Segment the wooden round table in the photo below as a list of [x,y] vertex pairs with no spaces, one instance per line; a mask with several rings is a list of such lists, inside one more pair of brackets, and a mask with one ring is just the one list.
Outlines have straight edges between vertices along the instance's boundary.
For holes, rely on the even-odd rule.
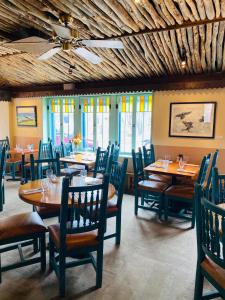
[[[61,204],[62,179],[64,177],[59,177],[55,183],[49,183],[49,186],[47,191],[28,194],[24,193],[24,191],[29,190],[40,188],[42,187],[41,181],[46,179],[31,181],[30,182],[20,186],[19,191],[19,197],[24,201],[28,203],[36,206],[55,207],[59,207]],[[109,184],[108,195],[108,200],[112,199],[116,192],[115,187],[111,184]],[[73,177],[72,185],[75,186],[81,186],[80,181],[80,177]]]

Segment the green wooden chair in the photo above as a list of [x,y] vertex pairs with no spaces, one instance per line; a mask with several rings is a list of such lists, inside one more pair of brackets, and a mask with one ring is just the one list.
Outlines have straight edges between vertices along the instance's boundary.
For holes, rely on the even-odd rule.
[[[96,158],[95,165],[92,171],[88,173],[88,177],[89,176],[96,178],[102,178],[106,171],[108,166],[109,166],[109,151],[111,150],[101,150],[100,146],[99,148],[98,146],[96,154]],[[112,157],[111,154],[110,156]]]
[[[210,201],[212,199],[205,197],[200,184],[196,184],[195,189],[196,201],[195,199],[196,209],[197,244],[197,261],[195,285],[194,300],[205,299],[213,299],[219,297],[225,298],[225,222],[225,210],[219,207]],[[203,287],[204,279],[205,277],[216,290],[212,292],[203,293]]]
[[164,191],[168,188],[168,184],[163,182],[151,180],[145,176],[143,166],[143,162],[142,155],[141,151],[136,152],[132,149],[133,168],[134,172],[134,180],[135,202],[135,215],[139,214],[138,213],[138,208],[146,209],[147,210],[154,211],[158,213],[159,217],[161,217],[163,206],[163,197]]
[[0,211],[4,210],[3,209],[3,206],[5,202],[5,193],[4,178],[5,174],[6,160],[6,148],[4,145],[1,149],[0,154]]
[[[34,180],[41,179],[45,177],[45,174],[42,168],[43,164],[44,164],[53,170],[53,172],[56,176],[60,176],[60,168],[59,153],[56,153],[56,158],[43,159],[39,159],[35,160],[33,154],[30,155],[31,173],[31,178],[32,182]],[[39,214],[42,219],[46,219],[54,217],[59,217],[60,212],[59,208],[52,207],[38,206],[34,206],[33,209],[35,211]]]
[[[195,228],[195,201],[194,188],[193,186],[183,185],[172,185],[165,191],[164,206],[165,220],[167,221],[168,220],[168,216],[185,219],[187,220],[191,220],[191,228]],[[201,185],[203,187],[208,169],[210,161],[211,154],[210,153],[207,157],[205,156],[202,160],[200,169],[199,174],[197,179],[197,183]],[[172,205],[176,206],[177,202],[179,205],[180,203],[184,204],[185,203],[189,204],[190,208],[189,209],[191,213],[190,216],[187,212],[186,209],[182,209],[179,213],[171,211],[171,207]]]
[[116,141],[115,144],[112,144],[110,150],[110,155],[112,155],[112,160],[113,162],[117,162],[119,158],[120,148],[120,146]]
[[[72,178],[72,177],[79,174],[80,172],[80,170],[74,166],[75,167],[71,166],[69,168],[67,163],[60,163],[60,175],[62,176],[66,176],[70,177],[71,180]],[[63,145],[62,141],[60,145],[55,145],[53,148],[54,157],[56,157],[57,152],[58,153],[60,158],[63,157],[65,157],[68,149],[72,143],[64,144]]]
[[111,169],[110,178],[110,183],[115,187],[116,191],[116,195],[112,200],[108,200],[107,203],[107,207],[106,214],[107,218],[110,218],[115,217],[116,219],[116,229],[115,233],[107,235],[104,236],[104,239],[114,238],[115,236],[116,240],[116,244],[119,245],[121,240],[121,220],[122,202],[124,191],[124,185],[125,181],[128,162],[128,161],[127,157],[123,162],[122,164],[114,161],[113,160]]
[[[144,167],[146,167],[151,164],[155,162],[155,153],[154,146],[152,143],[149,149],[148,149],[144,146],[142,147],[143,153]],[[172,182],[171,176],[165,175],[154,174],[150,174],[149,177],[150,181],[151,180],[157,181],[164,182],[170,185]],[[138,150],[141,151],[141,150],[142,149]]]
[[[102,184],[83,187],[75,187],[69,186],[69,178],[63,178],[62,191],[62,196],[60,220],[60,224],[53,225],[49,226],[49,242],[50,266],[55,272],[59,281],[59,288],[60,296],[64,296],[66,280],[65,274],[66,268],[73,267],[88,263],[92,263],[96,272],[96,287],[99,288],[102,286],[103,252],[104,233],[106,224],[106,209],[108,194],[109,175],[105,175]],[[100,209],[100,212],[96,218],[92,219],[89,218],[89,211],[93,211],[94,209],[97,213]],[[69,260],[67,262],[67,257],[75,257],[77,258],[73,261]],[[92,252],[97,252],[97,260],[93,257]],[[71,206],[68,205],[68,196],[71,200]],[[68,221],[68,213],[71,215]],[[84,258],[78,258],[80,254]]]
[[214,167],[212,171],[212,197],[211,199],[213,203],[217,205],[225,202],[225,174],[219,174],[218,169],[217,167]]
[[207,194],[207,198],[211,199],[212,195],[212,179],[214,166],[215,168],[217,163],[218,158],[219,150],[216,150],[213,155],[212,157],[208,171],[206,175],[206,182],[204,186],[204,193]]

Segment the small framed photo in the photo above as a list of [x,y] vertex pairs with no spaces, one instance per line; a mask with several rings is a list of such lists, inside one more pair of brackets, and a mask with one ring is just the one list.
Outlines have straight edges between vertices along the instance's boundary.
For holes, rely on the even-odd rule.
[[37,127],[37,110],[36,106],[17,106],[16,109],[17,124],[18,126],[33,127]]
[[217,103],[215,102],[178,102],[176,103],[170,103],[170,110],[169,133],[169,137],[206,138],[214,138],[215,136],[216,109]]

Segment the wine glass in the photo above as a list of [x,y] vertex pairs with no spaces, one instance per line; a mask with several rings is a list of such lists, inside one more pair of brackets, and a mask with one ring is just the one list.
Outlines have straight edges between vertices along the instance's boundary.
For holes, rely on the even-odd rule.
[[184,169],[185,163],[185,161],[181,158],[179,161],[179,167],[180,169]]

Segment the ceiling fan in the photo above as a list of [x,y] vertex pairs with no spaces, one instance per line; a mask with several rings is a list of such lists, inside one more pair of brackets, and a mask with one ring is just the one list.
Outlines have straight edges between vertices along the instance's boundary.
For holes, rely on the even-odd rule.
[[69,28],[68,25],[72,23],[74,19],[70,16],[64,14],[60,16],[59,21],[62,25],[56,24],[51,24],[53,30],[53,34],[52,39],[48,40],[35,36],[30,37],[3,44],[2,46],[7,47],[37,55],[39,60],[48,60],[53,56],[61,51],[71,51],[93,64],[97,64],[102,62],[104,60],[102,58],[90,51],[85,48],[108,48],[123,49],[124,47],[122,42],[117,40],[103,40],[81,39],[77,30]]

